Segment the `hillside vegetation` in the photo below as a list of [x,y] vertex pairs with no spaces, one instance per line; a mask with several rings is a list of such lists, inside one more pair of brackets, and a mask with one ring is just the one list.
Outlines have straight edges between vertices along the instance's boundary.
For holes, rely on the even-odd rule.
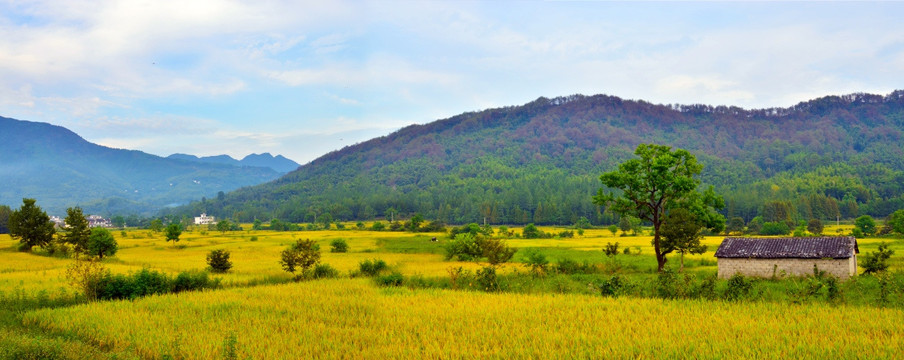
[[279,173],[269,168],[212,164],[164,158],[138,151],[108,148],[91,143],[65,128],[44,123],[24,121],[0,117],[0,204],[15,206],[25,197],[35,198],[42,207],[53,215],[64,215],[66,207],[81,206],[87,213],[102,214],[151,214],[166,206],[185,204],[193,199],[216,196],[220,191],[229,191],[244,186],[258,184],[277,178]]
[[782,202],[791,212],[791,220],[851,218],[864,214],[883,217],[904,206],[904,91],[896,91],[888,95],[857,94],[819,98],[787,108],[748,110],[735,107],[696,105],[659,105],[604,95],[540,98],[528,104],[467,113],[423,125],[412,125],[389,135],[332,152],[270,183],[240,189],[221,199],[195,202],[174,212],[187,215],[204,212],[245,221],[275,218],[295,222],[313,221],[318,214],[330,213],[333,218],[347,220],[419,214],[448,223],[480,222],[518,224],[571,224],[583,215],[596,224],[615,222],[611,215],[591,203],[591,196],[601,186],[597,176],[629,158],[638,143],[658,143],[690,150],[705,166],[702,175],[704,185],[716,185],[716,191],[726,198],[726,217],[740,216],[746,221],[762,213],[767,202]]

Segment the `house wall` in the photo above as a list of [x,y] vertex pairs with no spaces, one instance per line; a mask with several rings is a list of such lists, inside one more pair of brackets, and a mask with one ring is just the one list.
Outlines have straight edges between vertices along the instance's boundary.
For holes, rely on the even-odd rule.
[[821,270],[845,280],[856,274],[856,256],[846,259],[799,259],[795,258],[773,259],[731,258],[718,258],[718,278],[728,278],[738,273],[748,276],[765,277],[780,276],[784,270],[786,276],[804,276],[813,274],[814,264]]

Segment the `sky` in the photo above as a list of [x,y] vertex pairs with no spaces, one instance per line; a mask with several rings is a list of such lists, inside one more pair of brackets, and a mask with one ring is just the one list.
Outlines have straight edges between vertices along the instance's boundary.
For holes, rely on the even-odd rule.
[[466,112],[527,103],[539,97],[604,94],[665,104],[733,105],[748,108],[784,107],[822,96],[863,92],[881,94],[904,88],[904,2],[619,2],[597,1],[242,1],[211,0],[173,1],[54,1],[0,0],[0,116],[61,125],[96,143],[112,147],[140,150],[161,156],[182,153],[204,156],[227,154],[239,159],[251,153],[281,154],[303,164],[331,151],[389,133],[411,124],[422,124]]

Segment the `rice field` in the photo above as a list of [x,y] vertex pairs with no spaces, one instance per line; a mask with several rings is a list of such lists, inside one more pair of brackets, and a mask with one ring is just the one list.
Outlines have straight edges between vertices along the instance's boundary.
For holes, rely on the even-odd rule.
[[[110,301],[68,306],[77,295],[64,276],[73,260],[14,251],[15,243],[8,235],[0,235],[0,302],[18,299],[30,305],[14,309],[0,309],[0,358],[22,358],[5,351],[11,349],[60,349],[58,355],[35,358],[117,358],[174,359],[257,358],[280,359],[311,358],[854,358],[894,358],[904,349],[903,306],[888,308],[808,303],[801,305],[762,301],[731,302],[696,300],[666,300],[630,297],[612,298],[584,294],[506,293],[377,287],[370,279],[349,278],[363,260],[380,259],[405,276],[448,278],[448,269],[458,266],[475,271],[478,263],[445,261],[443,247],[446,235],[348,230],[286,232],[254,231],[220,232],[195,230],[183,233],[180,243],[166,243],[163,235],[145,230],[114,231],[120,252],[102,262],[113,273],[130,273],[146,267],[171,274],[206,268],[206,254],[215,248],[231,251],[232,271],[216,275],[226,287],[222,290],[153,296],[129,301]],[[601,250],[608,242],[630,248],[633,255],[619,256],[631,269],[649,274],[656,265],[649,235],[619,237],[604,229],[590,229],[572,238],[505,240],[519,251],[503,272],[525,272],[526,267],[519,263],[529,247],[541,250],[553,262],[563,258],[598,263],[606,261]],[[298,239],[313,239],[321,246],[322,260],[340,271],[342,278],[293,283],[279,265],[280,251]],[[685,257],[689,271],[716,272],[714,253],[723,237],[706,237],[707,253]],[[903,242],[891,240],[896,253],[891,262],[893,271],[902,269]],[[349,253],[330,253],[330,241],[341,238],[349,244]],[[861,253],[875,250],[882,239],[859,239]],[[46,304],[58,299],[61,306],[39,306],[31,298]],[[554,234],[564,229],[541,228]],[[830,225],[825,233],[836,234]]]
[[286,359],[309,358],[424,358],[447,359],[470,358],[819,358],[896,358],[904,349],[903,311],[897,309],[832,307],[819,305],[791,306],[767,303],[738,303],[695,301],[673,301],[544,294],[535,295],[493,294],[440,290],[379,289],[364,279],[343,279],[150,297],[135,301],[94,303],[61,309],[32,311],[24,315],[24,323],[51,332],[72,333],[104,348],[131,351],[143,358],[171,358],[198,359],[226,358],[226,344],[234,337],[237,358]]

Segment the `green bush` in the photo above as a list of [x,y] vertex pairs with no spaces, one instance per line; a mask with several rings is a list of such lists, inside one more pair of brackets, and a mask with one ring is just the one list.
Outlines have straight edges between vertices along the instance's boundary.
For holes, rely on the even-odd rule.
[[375,280],[376,283],[381,286],[399,286],[403,285],[405,277],[401,273],[397,272],[392,272],[392,273],[376,277]]
[[487,266],[477,270],[476,276],[476,282],[480,289],[487,292],[495,292],[500,290],[495,267],[491,266]]
[[625,277],[616,274],[603,281],[597,285],[601,295],[606,296],[613,297],[617,297],[624,294],[630,287],[630,285]]
[[258,236],[251,236],[250,241],[254,242],[258,241]]
[[458,233],[454,238],[446,243],[444,247],[446,251],[446,260],[450,260],[455,257],[460,261],[469,261],[473,259],[481,257],[482,253],[483,252],[477,237],[476,237],[470,233]]
[[890,257],[894,254],[893,250],[888,249],[888,244],[884,242],[878,246],[878,251],[865,254],[862,265],[864,269],[864,274],[874,274],[885,271],[887,270],[889,266],[887,262]]
[[348,252],[348,246],[347,242],[343,239],[336,239],[331,242],[331,252],[336,253],[344,253]]
[[619,243],[617,242],[613,244],[609,242],[607,242],[607,243],[603,250],[606,256],[615,256],[619,253],[618,252]]
[[172,291],[176,293],[187,291],[194,291],[206,289],[215,289],[220,288],[220,280],[210,278],[208,272],[204,271],[185,271],[177,275],[172,284]]
[[762,235],[788,235],[791,231],[788,225],[783,222],[765,222],[759,232]]
[[216,273],[224,273],[229,271],[232,267],[232,263],[230,260],[230,255],[229,251],[223,249],[211,250],[207,255],[207,262],[211,270]]
[[555,266],[557,272],[561,274],[588,274],[596,272],[596,269],[593,264],[591,264],[585,260],[582,264],[568,258],[561,258]]
[[328,264],[321,263],[315,266],[313,270],[313,278],[317,279],[328,278],[335,278],[339,276],[339,272],[334,268]]
[[377,275],[388,268],[387,264],[383,260],[379,259],[375,259],[371,260],[366,260],[360,263],[359,264],[359,272],[364,275],[372,277]]
[[538,250],[533,248],[528,250],[526,256],[525,260],[525,264],[529,267],[532,274],[536,276],[541,276],[546,274],[548,267],[549,262],[544,254]]
[[752,281],[740,273],[737,273],[729,278],[724,295],[725,300],[732,301],[737,301],[742,299],[748,295],[753,286]]

